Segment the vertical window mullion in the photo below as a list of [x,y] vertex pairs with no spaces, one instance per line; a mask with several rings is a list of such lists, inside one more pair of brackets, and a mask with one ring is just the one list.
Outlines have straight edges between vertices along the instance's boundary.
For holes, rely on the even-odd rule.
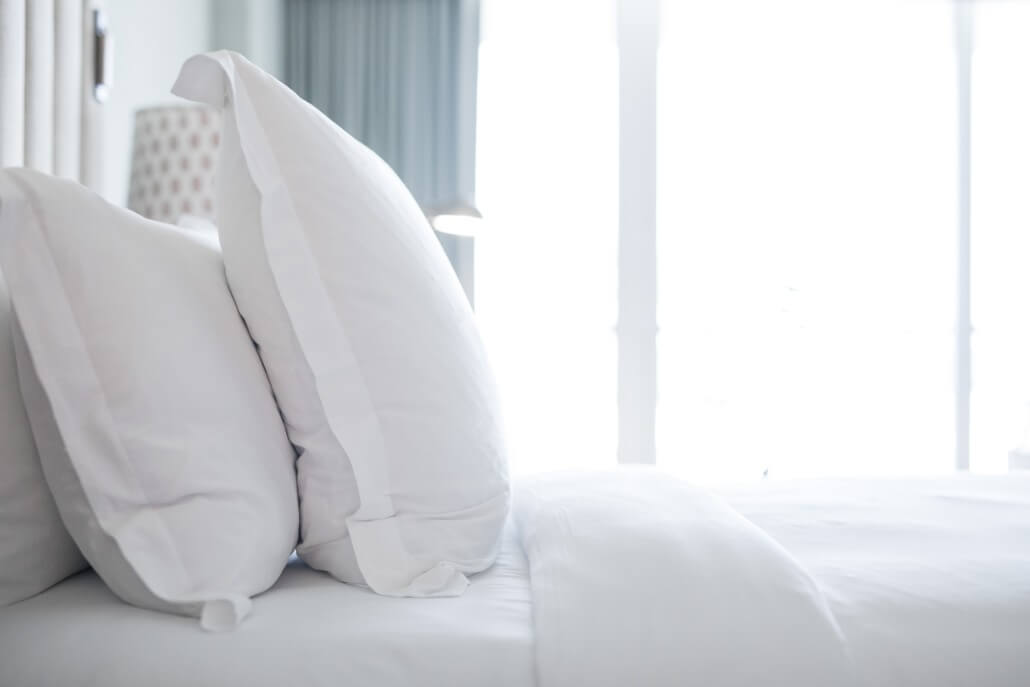
[[619,59],[619,211],[618,274],[618,462],[654,464],[656,460],[655,437],[655,417],[657,394],[657,321],[656,155],[657,46],[658,42],[658,0],[617,0]]
[[972,373],[971,250],[971,86],[972,40],[972,4],[966,0],[955,0],[955,18],[957,62],[958,125],[958,203],[957,290],[955,375],[956,401],[955,414],[955,462],[957,470],[968,470],[970,465],[971,387]]

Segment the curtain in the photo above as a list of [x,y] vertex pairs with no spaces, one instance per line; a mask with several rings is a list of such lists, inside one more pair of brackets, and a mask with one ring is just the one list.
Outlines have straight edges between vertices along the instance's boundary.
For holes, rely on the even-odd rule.
[[471,204],[474,188],[474,161],[476,78],[479,35],[479,8],[477,0],[288,0],[286,6],[285,76],[287,84],[357,138],[377,152],[397,172],[423,207],[430,208],[462,202]]
[[[92,39],[84,45],[83,35],[92,35],[92,10],[100,0],[0,0],[0,166],[24,166],[73,179],[95,187],[97,178],[89,173],[96,161],[88,154],[95,149],[101,132],[96,119],[97,102],[93,100],[91,88],[83,88],[84,83],[92,85]],[[80,155],[86,155],[84,162],[80,172]]]

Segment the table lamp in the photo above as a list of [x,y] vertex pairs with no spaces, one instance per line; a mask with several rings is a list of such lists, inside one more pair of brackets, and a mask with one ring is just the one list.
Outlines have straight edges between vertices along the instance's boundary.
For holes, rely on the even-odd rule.
[[128,204],[130,209],[147,218],[175,224],[184,216],[214,219],[214,170],[220,138],[221,126],[220,113],[208,107],[189,104],[146,108],[136,111]]

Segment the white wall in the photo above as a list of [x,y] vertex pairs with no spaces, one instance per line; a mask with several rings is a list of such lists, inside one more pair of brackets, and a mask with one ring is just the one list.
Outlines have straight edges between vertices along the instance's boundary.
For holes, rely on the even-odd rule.
[[104,150],[103,179],[98,189],[111,202],[121,205],[126,203],[130,169],[134,114],[138,108],[177,101],[169,92],[184,59],[195,53],[211,49],[213,4],[220,0],[104,0],[114,49],[112,88],[107,103],[103,106]]

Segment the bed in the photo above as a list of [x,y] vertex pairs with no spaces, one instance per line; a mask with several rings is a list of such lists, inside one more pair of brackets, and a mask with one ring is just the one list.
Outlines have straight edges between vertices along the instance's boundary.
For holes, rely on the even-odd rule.
[[1030,473],[1004,476],[963,476],[918,480],[823,480],[765,484],[722,491],[726,500],[786,548],[817,579],[848,642],[864,685],[1030,685],[1030,493]]
[[461,597],[444,599],[402,599],[385,597],[338,582],[293,560],[274,589],[261,596],[254,614],[235,633],[213,634],[199,631],[196,620],[139,609],[120,602],[93,572],[78,574],[37,597],[0,611],[0,686],[60,685],[137,686],[291,685],[530,685],[534,683],[533,639],[526,563],[510,530],[500,560]]
[[[233,633],[205,634],[194,619],[139,609],[119,601],[93,572],[80,573],[33,597],[0,610],[0,687],[64,686],[365,685],[527,686],[722,685],[1030,685],[1030,474],[989,477],[963,476],[936,479],[768,481],[707,492],[647,469],[591,473],[562,473],[525,479],[517,486],[499,560],[458,598],[388,598],[336,581],[293,560],[274,587],[256,599],[253,614]],[[92,0],[46,3],[0,0],[0,123],[0,161],[54,171],[90,183],[95,147]],[[80,103],[81,114],[52,121],[30,113],[52,111],[55,103]],[[72,47],[47,63],[54,32],[67,34],[57,45]]]
[[[621,482],[637,483],[627,496],[632,499],[672,479],[634,471],[530,480],[517,488],[515,509],[497,565],[475,578],[466,596],[450,599],[392,599],[339,583],[294,561],[274,588],[256,600],[254,614],[235,632],[218,636],[198,631],[195,621],[134,608],[117,600],[93,573],[83,573],[0,613],[0,685],[25,687],[33,685],[194,685],[484,685],[585,684],[594,668],[637,675],[636,684],[668,684],[670,675],[635,660],[670,637],[686,657],[694,651],[725,654],[707,667],[755,658],[743,624],[735,628],[713,624],[711,614],[736,615],[735,591],[728,578],[704,580],[716,567],[683,581],[683,589],[638,589],[619,562],[635,554],[617,532],[605,542],[612,550],[612,564],[575,584],[597,596],[584,616],[592,623],[611,619],[607,608],[619,606],[621,624],[589,636],[557,636],[541,604],[559,593],[571,600],[576,591],[536,588],[525,553],[540,543],[518,528],[534,529],[531,501],[556,497],[561,518],[573,529],[565,553],[596,533],[577,523],[577,508],[591,508],[589,494]],[[1030,677],[1030,480],[1030,474],[990,477],[966,476],[932,479],[771,481],[719,489],[717,495],[810,573],[838,625],[854,668],[855,683],[866,685],[1026,685]],[[722,592],[697,608],[699,617],[644,618],[653,593],[660,604],[709,583]],[[558,629],[576,630],[583,609],[563,608]],[[784,646],[800,643],[795,658],[816,650],[801,628]],[[611,631],[618,639],[621,656],[602,651]],[[743,684],[730,680],[707,674],[704,684]],[[579,483],[586,498],[562,502]],[[557,647],[565,657],[558,667],[548,652]],[[632,601],[641,613],[626,612],[619,601]],[[544,583],[552,572],[534,567]],[[695,656],[683,676],[705,659]],[[749,625],[764,626],[759,610]]]

